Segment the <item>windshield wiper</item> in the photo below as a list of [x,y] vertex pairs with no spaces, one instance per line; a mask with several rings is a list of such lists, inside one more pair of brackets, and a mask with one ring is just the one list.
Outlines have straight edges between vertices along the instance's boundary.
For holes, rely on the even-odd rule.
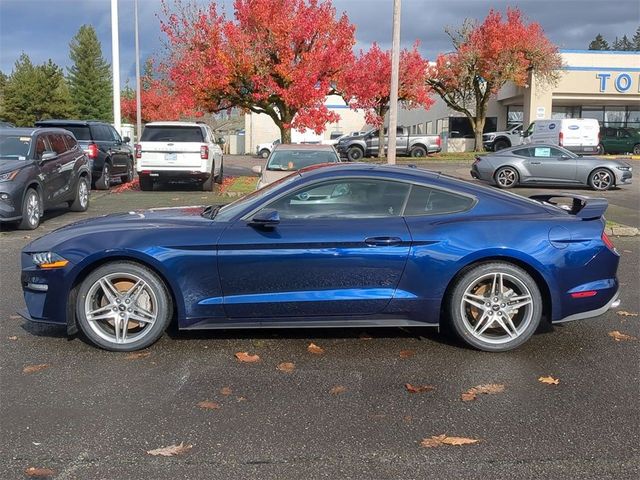
[[222,207],[222,205],[209,205],[211,206],[206,206],[204,210],[201,215],[202,216],[206,218],[213,219],[217,214]]

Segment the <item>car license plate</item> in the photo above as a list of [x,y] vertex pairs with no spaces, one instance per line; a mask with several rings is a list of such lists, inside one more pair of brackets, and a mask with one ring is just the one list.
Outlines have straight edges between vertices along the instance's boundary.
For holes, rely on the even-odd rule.
[[178,161],[177,160],[177,154],[175,153],[166,153],[165,156],[165,161],[172,162]]

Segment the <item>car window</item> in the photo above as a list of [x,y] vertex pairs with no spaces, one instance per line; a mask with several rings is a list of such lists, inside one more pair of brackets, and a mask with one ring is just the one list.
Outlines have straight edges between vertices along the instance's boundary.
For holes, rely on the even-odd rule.
[[80,125],[61,125],[60,127],[71,132],[77,140],[83,141],[83,140],[87,141],[91,140],[91,134],[90,130],[88,126]]
[[631,135],[628,131],[620,129],[619,131],[618,129],[618,136],[621,138],[626,138],[631,137]]
[[268,161],[266,169],[273,171],[296,171],[308,166],[326,163],[337,163],[339,160],[335,152],[328,150],[275,150]]
[[149,125],[144,128],[141,138],[141,141],[153,142],[204,142],[203,132],[201,128],[197,126],[163,126]]
[[409,197],[404,213],[405,216],[445,214],[459,212],[467,210],[472,207],[474,203],[474,199],[465,196],[427,187],[413,185]]
[[109,126],[105,127],[108,129],[113,140],[117,142],[122,142],[121,136],[119,134],[113,127]]
[[31,144],[32,138],[28,135],[5,134],[0,136],[0,158],[15,160],[26,160]]
[[616,129],[612,128],[605,128],[604,131],[604,136],[607,137],[615,137],[616,135]]
[[534,147],[530,149],[530,153],[532,157],[534,157],[538,159],[549,158],[553,156],[552,150],[556,150],[549,147]]
[[384,217],[397,216],[401,215],[410,186],[404,183],[373,179],[341,179],[305,187],[288,194],[264,208],[277,210],[281,219],[314,219],[321,218],[346,219]]
[[67,149],[64,139],[63,134],[49,134],[47,135],[49,142],[52,151],[59,155],[65,153]]
[[45,135],[41,135],[37,137],[35,149],[34,156],[35,154],[35,159],[39,160],[41,159],[43,154],[47,149],[47,147],[45,141]]
[[91,129],[93,133],[93,139],[96,141],[109,141],[109,142],[113,141],[112,135],[108,128],[102,125],[91,125]]
[[75,148],[77,146],[77,142],[73,136],[66,134],[65,133],[64,138],[67,146],[67,150],[71,150]]
[[513,151],[514,154],[519,156],[528,157],[530,156],[530,149],[528,148],[521,148],[523,149],[518,149]]

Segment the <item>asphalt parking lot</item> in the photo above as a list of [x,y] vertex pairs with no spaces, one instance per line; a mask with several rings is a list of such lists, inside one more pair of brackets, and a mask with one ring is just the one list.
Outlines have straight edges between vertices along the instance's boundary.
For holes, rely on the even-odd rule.
[[[178,186],[154,192],[92,193],[92,206],[85,214],[54,210],[36,232],[10,230],[0,233],[0,285],[2,293],[0,312],[0,478],[22,478],[29,467],[49,469],[53,479],[328,478],[332,479],[519,478],[636,479],[640,474],[639,424],[640,364],[639,287],[640,237],[613,238],[622,258],[619,271],[622,306],[600,317],[552,327],[545,326],[522,348],[503,354],[477,353],[433,329],[275,330],[190,333],[172,333],[138,356],[100,351],[79,338],[67,339],[64,329],[27,324],[14,313],[24,306],[19,284],[19,251],[33,238],[79,218],[146,207],[203,204],[220,201],[221,197]],[[631,188],[607,192],[610,220],[638,226],[638,182]],[[479,440],[475,445],[422,447],[421,440],[442,434]],[[503,392],[479,395],[475,401],[462,401],[461,394],[473,387],[488,384],[503,385]],[[226,174],[243,175],[260,159],[232,158],[225,167]],[[193,447],[176,457],[150,456],[146,451],[182,443]],[[461,175],[469,167],[463,163],[437,163],[431,168]],[[239,351],[260,356],[257,363],[241,363],[233,356]],[[431,387],[420,393],[408,393],[405,384]],[[539,382],[545,375],[560,380],[556,386]],[[310,342],[322,347],[322,354],[308,352]],[[282,362],[294,363],[292,372],[277,368]]]

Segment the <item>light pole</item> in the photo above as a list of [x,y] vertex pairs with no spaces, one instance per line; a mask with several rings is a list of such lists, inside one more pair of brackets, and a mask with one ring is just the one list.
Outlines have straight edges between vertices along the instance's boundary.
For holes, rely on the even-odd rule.
[[[398,104],[399,70],[400,40],[401,0],[394,0],[393,13],[393,18],[391,72],[390,103],[389,115],[388,136],[387,164],[396,164],[396,132],[397,126]],[[384,148],[383,144],[380,148]]]
[[118,133],[121,133],[121,118],[120,95],[120,79],[119,58],[118,11],[118,0],[111,0],[111,23],[112,45],[112,65],[113,87],[113,104],[114,126]]
[[134,0],[134,11],[135,33],[135,54],[136,76],[136,143],[140,142],[141,130],[141,91],[140,68],[139,40],[138,19],[138,0]]

